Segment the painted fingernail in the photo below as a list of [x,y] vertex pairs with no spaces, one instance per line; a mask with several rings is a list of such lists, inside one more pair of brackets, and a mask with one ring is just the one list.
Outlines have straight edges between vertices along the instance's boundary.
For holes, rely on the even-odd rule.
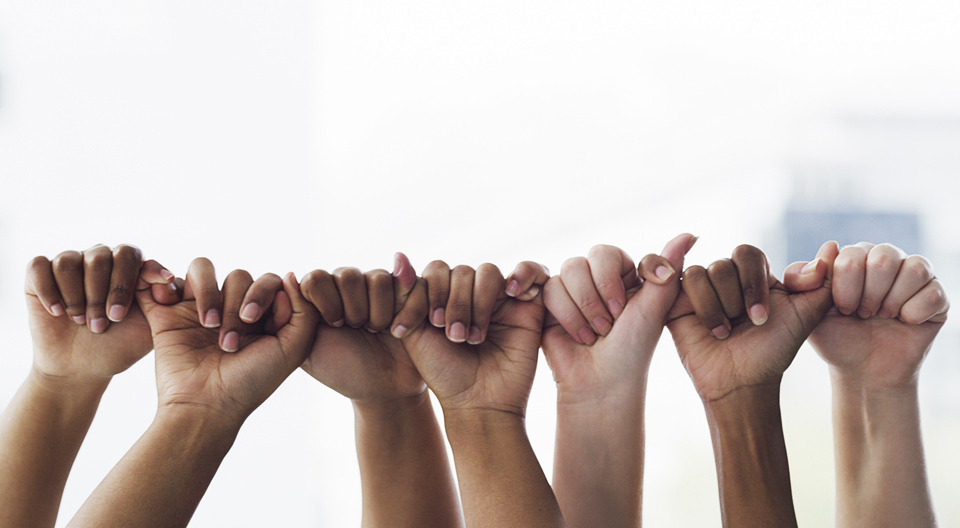
[[467,340],[468,343],[474,345],[479,344],[482,340],[482,335],[480,329],[476,326],[472,326],[470,330],[469,336]]
[[817,259],[810,262],[803,266],[800,271],[800,275],[804,275],[812,273],[816,270],[817,266],[821,259]]
[[240,339],[238,333],[234,331],[231,331],[226,334],[223,340],[223,350],[229,352],[233,352],[238,351],[240,343]]
[[768,318],[767,312],[763,305],[759,304],[754,304],[749,310],[749,315],[751,320],[754,324],[758,326],[764,324]]
[[587,345],[592,345],[595,340],[595,334],[588,328],[585,327],[580,329],[577,335],[581,343]]
[[857,312],[858,316],[863,319],[867,319],[871,317],[871,312],[870,312],[864,308],[859,308]]
[[611,323],[607,319],[603,317],[598,317],[593,320],[592,325],[597,332],[602,335],[608,334],[612,327]]
[[402,325],[398,325],[392,330],[392,335],[397,338],[401,338],[407,333],[408,329]]
[[656,268],[655,273],[658,278],[665,281],[674,274],[674,271],[665,266],[660,266]]
[[119,322],[123,318],[125,314],[125,310],[123,306],[119,305],[114,305],[109,308],[108,317],[111,321],[115,322]]
[[102,318],[96,318],[90,321],[90,327],[91,331],[97,334],[103,333],[107,329],[108,319],[100,317]]
[[454,322],[451,326],[449,330],[449,339],[454,342],[461,343],[467,340],[467,332],[466,328],[464,324],[459,322]]
[[511,297],[516,297],[520,292],[520,286],[518,281],[514,279],[515,280],[511,280],[506,289],[507,295]]
[[331,327],[338,328],[342,327],[344,325],[345,321],[342,317],[341,319],[330,324]]
[[206,314],[204,326],[208,328],[215,328],[220,326],[220,319],[218,311],[215,309],[210,309]]
[[55,316],[59,316],[63,314],[64,310],[63,306],[59,303],[55,304],[50,307],[50,312]]
[[166,269],[161,269],[159,273],[161,277],[168,281],[172,281],[175,277],[173,273]]
[[721,339],[726,339],[729,335],[729,330],[725,325],[720,325],[710,331],[716,338]]
[[892,318],[893,314],[888,310],[885,308],[881,308],[877,315],[882,318],[888,318],[886,319]]
[[256,303],[248,303],[242,310],[240,316],[241,320],[245,322],[250,323],[254,322],[260,311],[259,305]]
[[623,313],[623,304],[619,300],[615,299],[607,300],[607,305],[609,310],[615,319]]
[[85,315],[79,315],[77,316],[72,316],[72,320],[77,324],[80,325],[84,325],[86,324],[86,320]]
[[433,313],[431,319],[431,323],[436,327],[440,328],[445,327],[445,308],[437,308]]

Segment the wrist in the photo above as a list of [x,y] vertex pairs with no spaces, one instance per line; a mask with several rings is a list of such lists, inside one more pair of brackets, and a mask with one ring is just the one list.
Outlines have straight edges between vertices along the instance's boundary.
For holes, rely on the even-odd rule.
[[508,410],[472,408],[468,409],[443,409],[444,424],[448,437],[453,445],[456,439],[467,437],[482,437],[487,438],[495,436],[498,432],[506,430],[514,431],[519,429],[525,433],[525,418],[520,414]]
[[883,382],[871,379],[861,373],[836,367],[831,365],[830,370],[831,384],[835,390],[859,392],[866,396],[881,398],[890,397],[900,397],[904,395],[915,394],[918,389],[918,372],[911,376],[904,376],[894,381],[887,380]]
[[52,375],[44,372],[35,365],[33,365],[28,376],[27,382],[31,387],[48,396],[66,402],[74,401],[79,402],[94,399],[98,402],[112,378],[102,379],[84,379],[74,376]]
[[376,398],[350,399],[356,414],[373,418],[380,417],[385,417],[398,414],[404,414],[410,412],[415,412],[425,407],[429,407],[429,396],[426,390],[416,395],[399,397]]
[[193,435],[201,435],[196,437],[199,440],[205,439],[219,443],[227,442],[231,445],[245,421],[245,417],[222,412],[205,406],[197,405],[171,403],[159,406],[154,421],[154,426],[170,430],[172,434],[189,437]]

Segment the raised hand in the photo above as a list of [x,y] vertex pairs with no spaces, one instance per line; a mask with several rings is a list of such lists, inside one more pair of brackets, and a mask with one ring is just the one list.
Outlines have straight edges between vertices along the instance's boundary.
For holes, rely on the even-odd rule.
[[247,272],[237,271],[229,275],[220,291],[212,264],[204,258],[192,262],[185,281],[176,280],[177,291],[183,293],[183,301],[167,306],[159,304],[149,289],[137,291],[137,300],[151,328],[156,351],[159,408],[153,424],[87,500],[70,525],[185,527],[245,420],[304,360],[313,342],[319,320],[317,310],[301,296],[299,285],[291,273],[283,279],[269,273],[254,282]]
[[[889,244],[876,245],[864,242],[844,248],[836,259],[832,285],[833,306],[810,336],[811,344],[830,365],[833,393],[833,416],[837,465],[837,525],[841,527],[871,525],[933,527],[936,523],[927,481],[920,426],[918,395],[919,370],[933,340],[946,320],[949,303],[928,259],[918,255],[908,256],[900,249]],[[789,285],[793,282],[788,275],[784,281]]]
[[477,268],[458,266],[452,270],[442,261],[434,261],[423,271],[427,283],[431,323],[407,331],[403,336],[404,345],[414,363],[443,408],[447,433],[456,463],[466,525],[471,528],[483,526],[563,526],[563,521],[556,500],[529,443],[524,427],[525,409],[535,373],[544,315],[541,291],[549,273],[541,266],[530,262],[520,263],[518,272],[506,282],[496,265],[484,264]]
[[680,292],[679,270],[683,270],[683,258],[697,239],[691,235],[683,234],[670,241],[661,255],[646,255],[637,268],[626,253],[616,247],[600,245],[591,249],[587,258],[571,258],[564,263],[560,275],[550,278],[544,289],[545,304],[549,312],[542,342],[544,354],[554,374],[558,389],[557,428],[553,486],[568,526],[639,526],[641,517],[644,446],[643,422],[646,381],[651,358],[664,326],[667,314]]

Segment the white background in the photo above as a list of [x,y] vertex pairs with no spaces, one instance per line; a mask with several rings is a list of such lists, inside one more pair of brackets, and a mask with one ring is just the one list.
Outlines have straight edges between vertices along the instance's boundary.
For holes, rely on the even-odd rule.
[[[519,260],[540,260],[551,268],[599,243],[619,244],[635,258],[660,249],[673,235],[686,230],[702,237],[687,263],[708,264],[742,243],[756,244],[777,260],[783,211],[802,197],[806,206],[920,213],[926,249],[950,290],[960,252],[958,189],[960,122],[960,4],[953,2],[807,2],[790,6],[766,2],[521,2],[91,1],[7,0],[0,4],[0,313],[0,403],[8,402],[29,368],[31,353],[22,296],[23,268],[33,255],[130,241],[180,275],[195,256],[210,257],[222,273],[241,266],[254,274],[352,266],[390,268],[394,251],[406,251],[418,268],[434,259],[476,265],[489,260],[508,273]],[[359,491],[349,402],[298,371],[250,418],[193,519],[193,527],[358,526]],[[667,337],[653,359],[647,402],[647,462],[644,515],[647,526],[719,526],[713,458],[700,403]],[[805,347],[784,379],[783,412],[800,525],[832,524],[834,483],[826,367]],[[150,423],[156,399],[151,355],[113,381],[68,482],[59,523],[65,524],[94,487]],[[942,526],[960,526],[958,492],[960,413],[956,332],[948,325],[927,361],[921,383],[925,439],[935,502]],[[548,368],[542,362],[527,415],[530,438],[549,476],[552,458],[554,389]]]

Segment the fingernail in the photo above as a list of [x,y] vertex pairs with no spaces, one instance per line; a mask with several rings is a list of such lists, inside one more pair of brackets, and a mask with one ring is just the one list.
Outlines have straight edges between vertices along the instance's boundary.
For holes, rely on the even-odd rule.
[[515,280],[511,280],[506,289],[507,295],[511,297],[516,297],[520,292],[520,286],[517,280],[513,279]]
[[726,339],[729,335],[729,330],[725,325],[721,325],[711,330],[712,334],[719,339]]
[[767,319],[767,312],[763,305],[759,304],[755,304],[750,308],[749,312],[750,318],[753,323],[758,326],[764,324]]
[[863,319],[867,319],[871,317],[871,312],[870,312],[864,308],[859,308],[857,312],[858,316]]
[[125,314],[125,309],[120,305],[114,305],[110,307],[108,313],[108,317],[111,321],[116,322],[121,321]]
[[85,315],[80,315],[76,316],[72,316],[72,319],[76,324],[81,325],[85,325],[86,321]]
[[59,303],[55,304],[50,307],[50,312],[55,316],[59,316],[63,314],[64,310],[63,306]]
[[466,328],[464,324],[459,322],[454,322],[451,326],[449,330],[449,339],[454,342],[459,343],[466,341],[467,337],[467,332]]
[[585,327],[580,329],[578,333],[578,337],[582,344],[589,345],[593,344],[595,340],[595,334],[588,328]]
[[886,319],[892,318],[893,314],[885,308],[881,308],[877,315],[882,318],[888,318]]
[[670,269],[665,266],[658,266],[655,271],[656,276],[662,280],[665,281],[673,275],[674,271]]
[[208,328],[215,328],[220,326],[220,319],[218,311],[215,309],[210,309],[206,314],[204,326]]
[[431,323],[436,327],[440,328],[445,327],[445,308],[439,308],[434,311],[431,319]]
[[260,309],[258,303],[248,303],[242,310],[240,316],[241,320],[248,323],[252,323],[256,318],[259,313]]
[[846,316],[851,314],[852,312],[853,311],[847,308],[839,307],[838,306],[838,310],[841,314]]
[[339,328],[343,326],[345,322],[343,318],[339,320],[332,323],[330,323],[330,326],[335,328]]
[[173,273],[166,269],[161,269],[159,273],[160,273],[161,277],[168,281],[172,281],[175,277]]
[[622,313],[624,308],[622,304],[619,300],[615,299],[607,300],[607,305],[609,310],[614,318],[618,318]]
[[522,297],[523,299],[528,301],[534,299],[540,292],[540,286],[533,285],[527,290]]
[[171,283],[167,285],[168,290],[172,293],[175,294],[177,293],[177,287],[175,283]]
[[108,322],[107,318],[97,318],[90,321],[90,327],[91,331],[97,334],[103,333],[106,329]]
[[397,338],[401,338],[407,333],[408,329],[402,325],[398,325],[392,330],[392,335]]
[[611,323],[605,318],[601,317],[598,317],[593,320],[592,325],[599,335],[604,335],[608,334],[612,327]]
[[375,334],[379,332],[377,331],[367,327],[364,327],[364,328],[368,333]]
[[800,275],[804,275],[812,273],[816,270],[817,266],[821,259],[817,259],[810,262],[803,266],[800,271]]
[[229,352],[234,352],[238,350],[240,342],[240,339],[238,333],[234,331],[231,331],[226,334],[223,340],[223,350]]
[[693,236],[687,246],[686,251],[687,252],[689,252],[699,239],[699,236]]
[[399,255],[398,253],[394,255],[394,269],[392,274],[395,276],[398,276],[400,272],[401,266]]
[[467,342],[470,344],[474,345],[478,344],[482,341],[482,337],[480,329],[476,326],[472,326],[469,335]]

